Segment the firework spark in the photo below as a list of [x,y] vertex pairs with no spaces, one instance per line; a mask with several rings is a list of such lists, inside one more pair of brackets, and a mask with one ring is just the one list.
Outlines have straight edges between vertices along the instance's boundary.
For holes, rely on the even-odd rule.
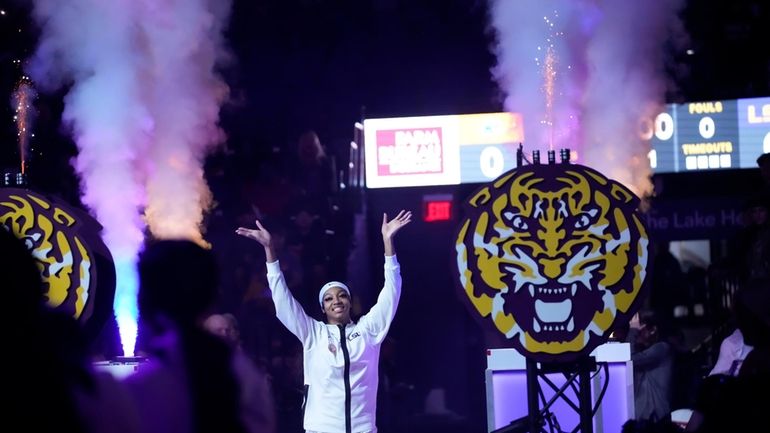
[[547,131],[548,143],[549,150],[554,150],[554,103],[557,73],[557,67],[558,61],[556,47],[557,39],[564,33],[555,30],[555,24],[554,20],[558,18],[558,11],[553,11],[554,21],[547,16],[542,17],[548,33],[546,40],[547,47],[544,62],[542,66],[543,85],[542,89],[545,99],[545,110],[543,124]]
[[25,173],[27,162],[27,157],[30,139],[34,136],[31,132],[33,123],[37,113],[33,105],[37,93],[28,77],[23,76],[17,84],[12,95],[11,102],[14,113],[14,118],[17,128],[17,133],[20,157],[20,165],[21,173]]
[[553,110],[555,84],[557,72],[556,71],[556,65],[557,61],[555,51],[552,47],[548,47],[546,53],[543,69],[543,76],[544,82],[543,89],[545,96],[545,125],[548,129],[549,143],[549,151],[554,149],[553,137],[554,133]]

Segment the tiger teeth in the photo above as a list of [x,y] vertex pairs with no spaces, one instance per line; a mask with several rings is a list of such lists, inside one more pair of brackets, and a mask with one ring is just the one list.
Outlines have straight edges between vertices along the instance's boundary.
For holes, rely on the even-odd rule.
[[535,333],[539,333],[543,331],[562,331],[573,332],[574,328],[574,319],[572,316],[567,324],[568,325],[554,325],[542,324],[537,318],[533,318],[532,328]]
[[574,295],[575,297],[577,288],[577,283],[573,283],[571,287],[571,291],[573,297]]
[[[569,291],[566,287],[551,289],[552,288],[547,288],[537,287],[537,293],[542,295],[545,294],[565,294]],[[528,289],[534,298],[535,288],[532,284],[528,285]],[[576,287],[573,286],[572,290],[573,296],[576,291]]]

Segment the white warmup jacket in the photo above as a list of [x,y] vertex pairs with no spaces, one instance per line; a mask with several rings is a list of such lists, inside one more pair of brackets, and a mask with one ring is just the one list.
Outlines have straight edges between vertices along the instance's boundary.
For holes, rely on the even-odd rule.
[[720,351],[715,365],[709,374],[710,375],[722,374],[726,375],[735,376],[739,374],[740,368],[748,355],[753,349],[753,347],[745,344],[741,330],[737,329],[724,339],[720,345]]
[[385,282],[375,305],[356,323],[345,326],[325,324],[308,316],[289,291],[278,262],[267,263],[267,276],[278,318],[303,344],[304,383],[308,386],[303,428],[308,431],[328,433],[360,433],[376,431],[375,419],[378,382],[378,368],[380,348],[396,312],[401,290],[400,266],[395,256],[385,256],[384,272]]

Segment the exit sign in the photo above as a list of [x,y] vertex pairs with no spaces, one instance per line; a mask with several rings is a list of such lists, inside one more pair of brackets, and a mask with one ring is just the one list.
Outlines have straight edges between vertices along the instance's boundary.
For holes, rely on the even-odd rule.
[[423,220],[426,222],[447,221],[452,219],[452,208],[453,198],[451,194],[435,194],[433,195],[427,195],[423,196]]

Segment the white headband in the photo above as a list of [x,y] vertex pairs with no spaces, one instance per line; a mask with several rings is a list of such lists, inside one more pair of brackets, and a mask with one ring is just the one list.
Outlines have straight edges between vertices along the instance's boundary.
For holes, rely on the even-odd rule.
[[319,293],[319,303],[323,308],[323,298],[326,292],[333,287],[338,287],[345,291],[350,298],[350,291],[348,287],[344,283],[337,281],[331,281],[323,285]]

